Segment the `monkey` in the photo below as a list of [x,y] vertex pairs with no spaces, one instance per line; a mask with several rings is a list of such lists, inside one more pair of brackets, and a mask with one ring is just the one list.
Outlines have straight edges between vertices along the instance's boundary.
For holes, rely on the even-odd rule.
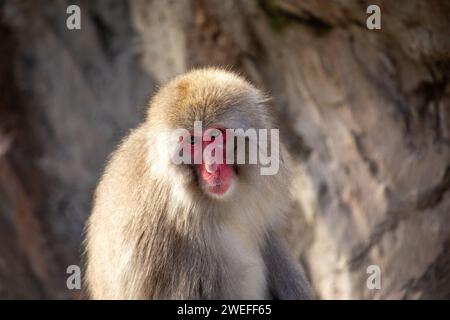
[[[195,121],[201,121],[203,128],[215,129],[223,133],[225,145],[231,143],[226,134],[226,129],[278,129],[278,123],[270,106],[267,94],[233,71],[212,67],[192,70],[176,77],[160,88],[150,100],[144,121],[132,130],[111,155],[95,192],[92,211],[87,223],[85,245],[87,292],[92,299],[134,300],[161,299],[311,299],[311,288],[300,266],[289,252],[287,243],[281,234],[286,207],[289,202],[290,156],[282,142],[279,146],[279,168],[276,174],[262,175],[259,170],[263,164],[206,162],[175,164],[171,157],[180,144],[196,145],[198,150],[204,150],[212,140],[196,136],[192,132]],[[176,139],[170,138],[174,129],[185,128],[192,136]]]

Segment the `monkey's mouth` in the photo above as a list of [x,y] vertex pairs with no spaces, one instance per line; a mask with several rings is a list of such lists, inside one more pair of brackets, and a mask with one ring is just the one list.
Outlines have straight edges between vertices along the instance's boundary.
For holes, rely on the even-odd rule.
[[199,165],[198,176],[199,182],[201,186],[207,193],[216,197],[222,197],[229,193],[237,177],[237,167],[233,165],[223,164],[214,164],[212,165],[203,164]]

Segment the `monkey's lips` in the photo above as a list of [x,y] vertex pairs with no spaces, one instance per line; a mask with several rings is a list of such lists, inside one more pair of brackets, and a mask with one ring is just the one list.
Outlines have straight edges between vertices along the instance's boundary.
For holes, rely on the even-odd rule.
[[232,184],[233,180],[233,170],[231,166],[227,164],[201,164],[200,169],[200,177],[203,185],[206,190],[212,194],[217,196],[221,196],[225,195],[230,188]]

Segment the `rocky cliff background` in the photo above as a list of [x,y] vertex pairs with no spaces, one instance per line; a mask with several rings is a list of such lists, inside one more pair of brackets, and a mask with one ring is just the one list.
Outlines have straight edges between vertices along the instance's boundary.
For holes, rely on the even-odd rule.
[[[83,228],[91,207],[92,194],[108,155],[124,135],[142,119],[147,101],[157,87],[173,76],[194,67],[209,65],[224,66],[241,72],[274,97],[272,102],[282,122],[282,133],[296,159],[295,194],[288,217],[287,237],[295,255],[305,268],[318,297],[326,299],[450,299],[450,23],[450,2],[443,0],[380,1],[370,0],[331,1],[291,0],[107,0],[85,1],[3,0],[0,4],[0,298],[83,298],[79,291],[69,291],[66,286],[66,266],[81,263]],[[79,4],[82,14],[82,30],[68,30],[66,9],[69,4]],[[368,265],[378,265],[382,273],[382,290],[369,290],[366,285]],[[381,7],[381,30],[368,30],[366,9],[372,3]]]

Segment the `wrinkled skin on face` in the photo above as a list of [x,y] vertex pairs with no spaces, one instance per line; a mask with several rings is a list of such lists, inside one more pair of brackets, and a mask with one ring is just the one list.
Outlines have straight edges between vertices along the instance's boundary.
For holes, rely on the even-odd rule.
[[[218,127],[212,127],[203,132],[201,136],[196,136],[192,133],[180,141],[181,147],[189,152],[192,165],[193,165],[200,185],[205,192],[215,197],[220,197],[224,196],[230,191],[236,177],[236,173],[232,164],[226,164],[226,147],[227,139],[225,129]],[[194,164],[194,158],[200,156],[201,160],[200,163]]]

